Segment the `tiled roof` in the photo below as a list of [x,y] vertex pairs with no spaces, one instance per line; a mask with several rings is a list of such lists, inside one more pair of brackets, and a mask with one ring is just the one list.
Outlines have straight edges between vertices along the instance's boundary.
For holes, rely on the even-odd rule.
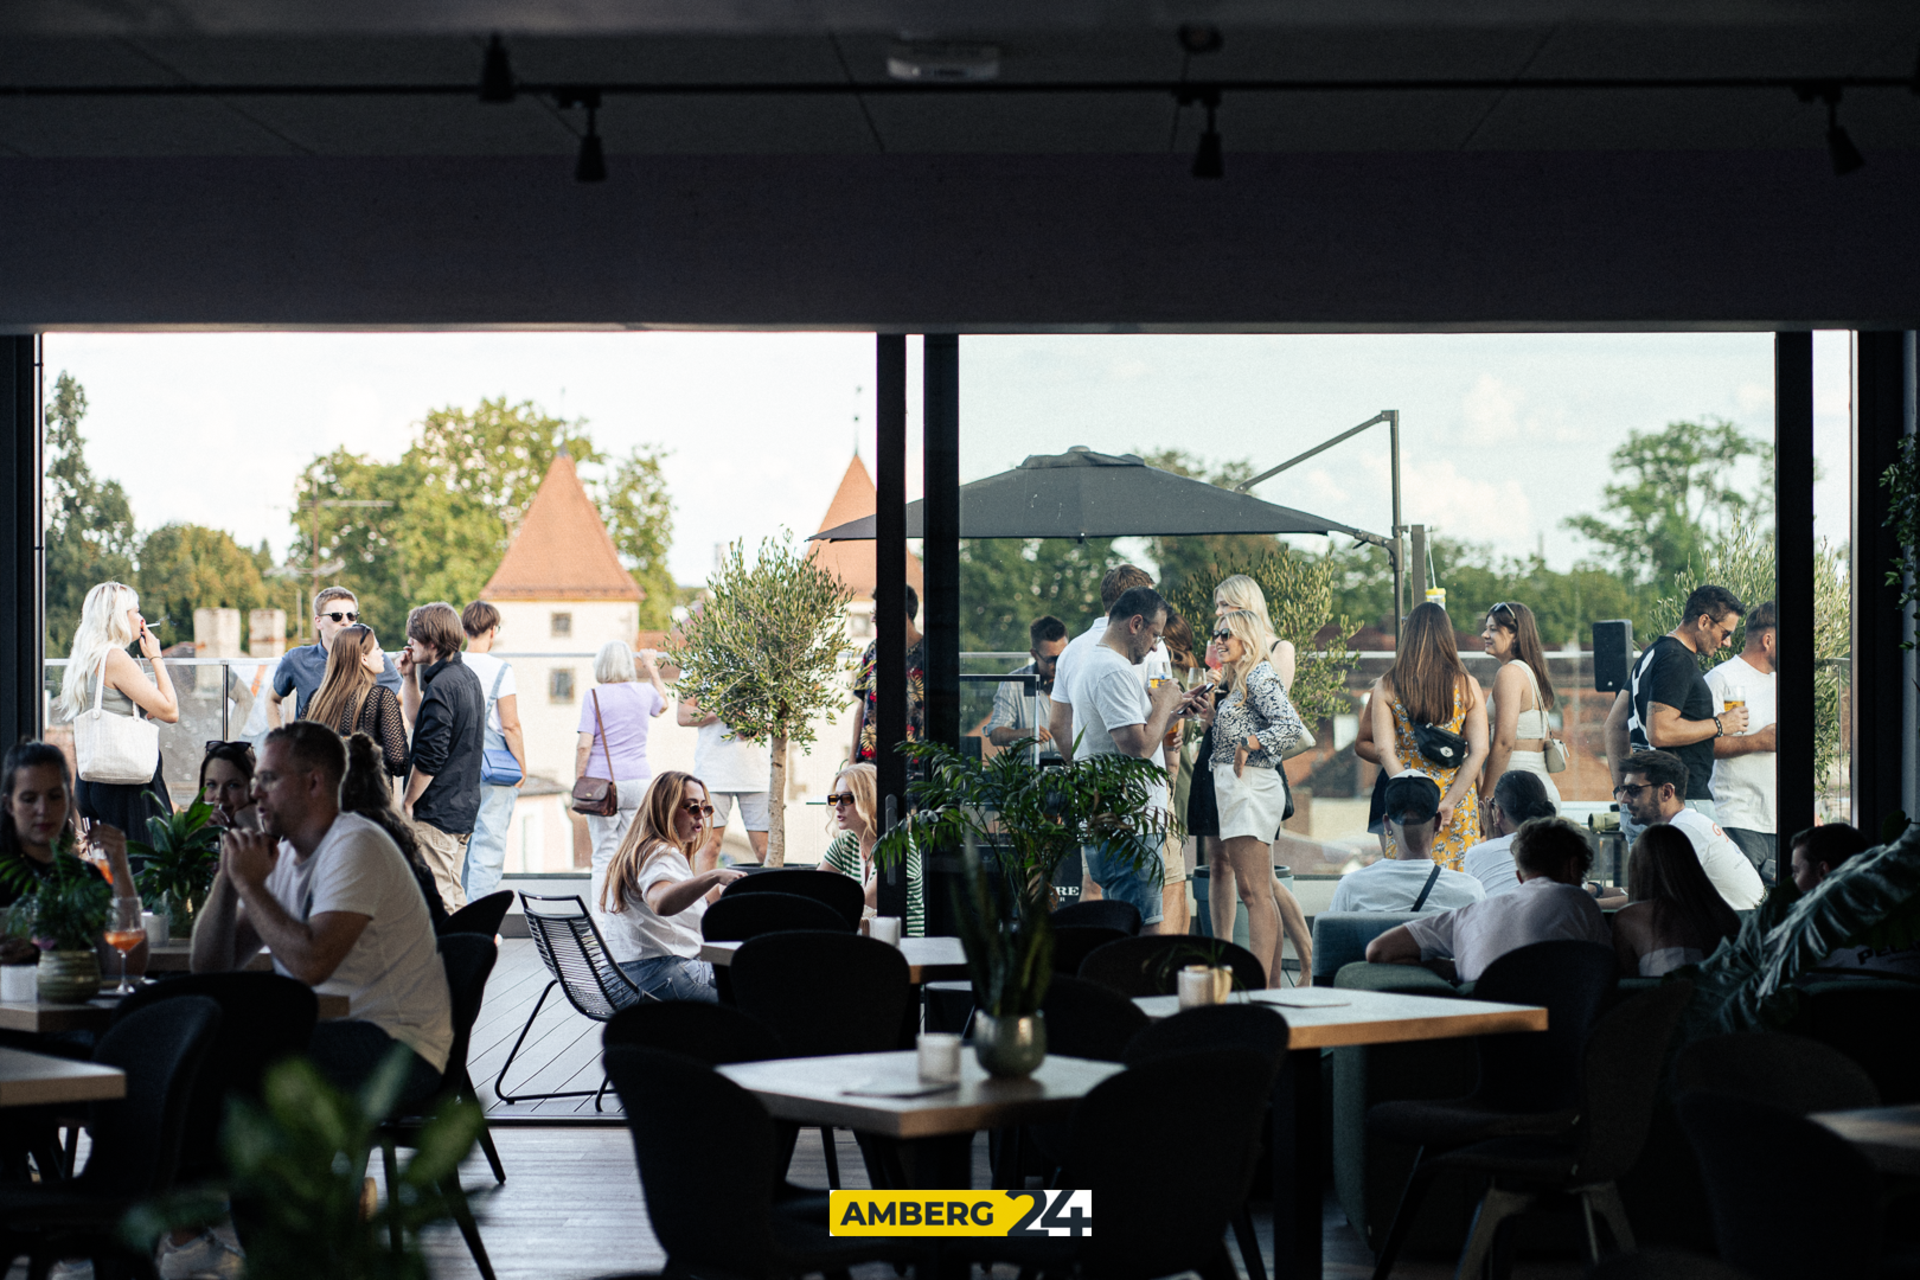
[[[809,554],[816,562],[840,578],[858,599],[871,600],[874,594],[876,577],[874,542],[870,541],[812,542]],[[877,509],[877,488],[857,453],[851,461],[826,513],[817,528],[828,529],[845,522],[876,514]],[[924,595],[922,569],[918,558],[908,552],[906,578],[917,593]]]
[[517,600],[641,600],[644,594],[621,564],[614,545],[599,514],[580,481],[572,458],[562,453],[550,466],[510,547],[481,596],[488,601]]

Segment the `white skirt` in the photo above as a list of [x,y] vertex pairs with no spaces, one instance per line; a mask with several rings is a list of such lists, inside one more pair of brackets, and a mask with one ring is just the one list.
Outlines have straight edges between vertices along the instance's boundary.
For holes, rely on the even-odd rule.
[[1286,802],[1286,790],[1275,768],[1247,765],[1239,777],[1230,763],[1212,766],[1219,819],[1219,838],[1252,837],[1271,844],[1282,823]]
[[1508,771],[1521,771],[1536,774],[1544,785],[1547,796],[1557,813],[1561,805],[1561,796],[1551,774],[1546,770],[1544,752],[1514,750],[1510,755],[1507,767]]

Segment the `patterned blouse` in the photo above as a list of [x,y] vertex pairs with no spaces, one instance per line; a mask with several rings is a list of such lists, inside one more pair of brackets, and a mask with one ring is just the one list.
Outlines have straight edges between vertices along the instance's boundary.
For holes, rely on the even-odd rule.
[[1263,659],[1229,692],[1216,711],[1214,723],[1212,766],[1233,766],[1238,747],[1250,737],[1257,737],[1262,749],[1249,753],[1247,764],[1263,768],[1278,768],[1285,751],[1299,741],[1307,730],[1290,700],[1283,684],[1269,662]]
[[407,733],[398,698],[391,690],[376,684],[365,698],[356,725],[347,723],[352,708],[343,708],[340,724],[331,726],[345,738],[356,731],[366,733],[381,750],[385,767],[390,775],[398,777],[408,773],[409,747]]
[[[862,657],[852,691],[865,707],[856,763],[876,763],[877,719],[877,639],[868,645]],[[919,741],[925,736],[925,644],[923,639],[909,648],[906,655],[907,687],[907,720],[905,737],[907,741]]]

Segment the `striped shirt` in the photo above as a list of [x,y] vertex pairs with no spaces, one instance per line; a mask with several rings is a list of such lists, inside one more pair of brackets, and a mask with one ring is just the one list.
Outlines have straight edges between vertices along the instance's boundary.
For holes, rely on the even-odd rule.
[[[863,866],[859,845],[859,838],[854,832],[842,832],[830,844],[820,864],[855,878],[864,888],[873,872],[872,866]],[[906,865],[908,880],[908,901],[904,932],[905,936],[925,936],[924,887],[921,860],[917,845],[910,845]]]

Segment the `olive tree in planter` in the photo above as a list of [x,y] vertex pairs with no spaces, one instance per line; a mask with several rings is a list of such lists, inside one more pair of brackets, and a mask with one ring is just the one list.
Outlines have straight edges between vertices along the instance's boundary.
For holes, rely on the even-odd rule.
[[707,596],[683,625],[675,658],[680,670],[679,689],[742,738],[770,742],[770,818],[766,866],[784,864],[786,776],[789,746],[808,746],[815,740],[814,718],[843,707],[847,640],[844,628],[845,608],[852,595],[842,582],[794,547],[790,533],[763,541],[751,565],[737,542],[708,582]]

